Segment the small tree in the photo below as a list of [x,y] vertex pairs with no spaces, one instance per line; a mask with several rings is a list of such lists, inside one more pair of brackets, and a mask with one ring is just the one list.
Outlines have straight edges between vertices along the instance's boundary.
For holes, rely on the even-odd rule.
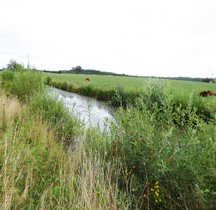
[[7,67],[8,70],[19,71],[24,69],[24,67],[20,64],[18,63],[14,60],[10,60],[9,65],[8,63]]

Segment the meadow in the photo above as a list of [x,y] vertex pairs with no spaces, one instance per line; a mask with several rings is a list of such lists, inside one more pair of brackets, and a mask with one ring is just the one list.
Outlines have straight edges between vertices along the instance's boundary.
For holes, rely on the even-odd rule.
[[[91,85],[97,88],[106,89],[114,89],[117,87],[121,87],[125,89],[126,91],[135,90],[142,90],[145,85],[148,84],[149,80],[159,80],[159,79],[151,78],[134,77],[120,76],[100,75],[70,74],[66,74],[44,73],[43,71],[42,75],[43,73],[44,78],[50,77],[51,80],[56,80],[60,82],[64,82],[73,83],[76,85],[81,86]],[[203,90],[214,89],[215,91],[216,87],[215,88],[216,84],[214,83],[195,82],[191,81],[175,80],[171,80],[171,79],[167,82],[169,82],[172,87],[176,92],[181,91],[188,93],[188,92],[193,93],[198,93]],[[164,79],[160,79],[160,82],[161,81],[166,81],[168,80]],[[90,82],[85,80],[87,79],[85,78],[90,78]]]
[[[47,94],[44,84],[45,77],[41,73],[23,70],[24,71],[12,72],[6,71],[1,75],[0,109],[0,209],[138,209],[162,209],[183,209],[212,210],[216,208],[216,193],[215,189],[216,183],[216,97],[201,98],[197,94],[197,90],[214,89],[215,84],[187,83],[176,81],[165,82],[158,80],[147,81],[140,90],[139,95],[133,102],[120,107],[115,117],[116,123],[110,123],[111,129],[109,134],[96,128],[84,130],[78,121],[72,116],[68,112],[61,103]],[[186,91],[186,85],[195,91]],[[177,95],[173,89],[179,90]],[[85,75],[78,75],[83,77],[85,80]],[[173,86],[171,82],[177,82]]]
[[[173,104],[173,110],[180,105],[186,109],[187,109],[189,101],[193,100],[194,105],[191,105],[196,107],[196,113],[204,119],[208,120],[213,118],[214,120],[214,115],[212,115],[216,109],[215,102],[215,98],[211,97],[201,98],[199,95],[200,92],[206,90],[216,90],[216,83],[210,83],[175,80],[162,79],[148,78],[132,77],[122,76],[88,75],[80,74],[62,74],[46,73],[42,73],[43,77],[47,84],[66,91],[73,92],[83,95],[93,97],[99,100],[107,101],[110,105],[118,107],[125,107],[130,104],[136,105],[135,104],[138,98],[143,97],[145,98],[146,102],[149,100],[160,103],[161,98],[163,98],[163,92],[161,92],[161,96],[159,95],[156,96],[150,92],[156,90],[158,93],[166,87],[167,91],[168,89],[166,97],[169,97]],[[86,81],[86,78],[90,78],[90,81]]]

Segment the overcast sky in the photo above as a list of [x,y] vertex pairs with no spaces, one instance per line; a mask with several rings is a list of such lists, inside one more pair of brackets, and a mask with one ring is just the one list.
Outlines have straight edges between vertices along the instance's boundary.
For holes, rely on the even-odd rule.
[[93,69],[132,75],[151,76],[179,76],[202,77],[216,77],[216,0],[0,0],[0,68],[7,66],[8,62],[12,59],[27,66],[29,54],[29,60],[31,65],[38,69],[45,70],[49,70],[70,69],[76,66],[81,66],[85,69]]

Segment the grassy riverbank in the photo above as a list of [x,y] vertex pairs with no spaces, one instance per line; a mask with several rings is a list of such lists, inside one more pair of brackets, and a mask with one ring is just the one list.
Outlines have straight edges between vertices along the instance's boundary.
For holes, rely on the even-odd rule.
[[[162,79],[155,79],[132,77],[115,76],[93,75],[60,74],[48,73],[42,73],[45,80],[47,84],[57,88],[71,92],[77,93],[83,95],[93,97],[100,100],[107,101],[112,105],[117,107],[122,106],[126,107],[129,104],[133,103],[142,95],[143,89],[147,89],[150,83],[162,85],[169,85],[170,93],[174,103],[179,104],[180,102],[187,103],[187,98],[192,96],[197,99],[196,101],[200,104],[199,96],[199,92],[206,90],[216,90],[216,84],[214,83],[195,82],[189,81],[168,80]],[[208,102],[209,109],[215,108],[214,103],[211,97],[203,99]],[[206,108],[198,106],[199,104],[194,105],[198,108],[198,112],[202,112]],[[90,81],[85,81],[86,77],[90,77]]]
[[47,95],[43,83],[42,75],[31,71],[22,71],[14,73],[4,73],[0,97],[0,134],[1,138],[0,147],[0,209],[7,209],[156,209],[215,209],[216,191],[215,192],[216,181],[216,139],[215,98],[201,98],[193,94],[184,94],[184,91],[173,95],[173,90],[169,84],[149,82],[132,105],[128,104],[124,109],[120,108],[116,116],[116,123],[111,125],[110,134],[102,133],[97,129],[84,130],[76,119],[69,116],[63,105]]
[[[118,195],[117,178],[110,178],[114,174],[118,174],[114,167],[102,156],[87,144],[88,140],[87,136],[91,133],[91,138],[98,138],[102,141],[102,136],[98,136],[93,132],[84,131],[79,122],[70,116],[61,103],[47,95],[44,91],[41,75],[35,72],[29,71],[22,71],[14,74],[12,78],[5,73],[2,83],[0,97],[0,136],[1,136],[0,149],[0,209],[118,209],[122,206],[125,206],[123,197],[118,200]],[[74,143],[79,140],[78,144]]]
[[[136,77],[122,76],[100,75],[78,74],[69,74],[63,73],[59,74],[44,72],[42,73],[44,78],[48,78],[49,77],[50,79],[55,81],[73,83],[76,87],[76,85],[79,86],[92,85],[97,88],[106,89],[113,89],[119,86],[123,87],[126,91],[133,90],[141,90],[145,87],[149,80],[154,81],[169,81],[172,87],[173,86],[177,91],[180,90],[186,92],[190,92],[194,93],[207,89],[214,89],[216,84],[213,83],[197,82],[190,81],[161,79],[151,78]],[[90,81],[86,81],[86,77],[90,79]]]

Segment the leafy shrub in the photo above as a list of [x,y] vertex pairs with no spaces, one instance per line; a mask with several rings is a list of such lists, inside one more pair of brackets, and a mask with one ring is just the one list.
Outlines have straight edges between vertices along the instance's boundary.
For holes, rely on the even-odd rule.
[[2,86],[8,90],[12,89],[11,88],[14,77],[15,72],[10,70],[5,70],[7,71],[3,71],[1,75],[2,79]]
[[114,106],[118,107],[122,107],[126,108],[129,104],[134,104],[134,103],[139,96],[140,94],[138,92],[134,91],[125,91],[123,87],[119,86],[115,89],[115,91],[112,95],[111,100],[111,104]]
[[42,76],[40,73],[30,70],[25,70],[27,71],[16,72],[14,76],[13,84],[12,85],[11,92],[12,94],[17,96],[21,101],[28,101],[30,98],[32,96],[39,92],[42,92],[44,89],[44,85]]
[[2,80],[5,81],[13,81],[15,72],[10,70],[5,70],[7,71],[3,71],[1,75],[2,76]]
[[[216,171],[215,163],[216,159],[215,146],[216,137],[214,133],[215,125],[209,121],[207,125],[197,114],[196,107],[192,96],[188,101],[188,107],[184,108],[182,106],[175,104],[167,86],[162,87],[159,85],[149,84],[148,91],[144,90],[143,95],[136,101],[135,105],[127,106],[126,109],[121,108],[119,112],[116,116],[116,124],[118,125],[113,124],[111,144],[109,155],[116,161],[121,161],[123,165],[122,175],[119,181],[119,185],[133,200],[131,209],[135,209],[138,203],[139,209],[215,209],[214,201],[216,198],[216,193],[212,186],[215,185]],[[193,125],[196,121],[196,126]]]

